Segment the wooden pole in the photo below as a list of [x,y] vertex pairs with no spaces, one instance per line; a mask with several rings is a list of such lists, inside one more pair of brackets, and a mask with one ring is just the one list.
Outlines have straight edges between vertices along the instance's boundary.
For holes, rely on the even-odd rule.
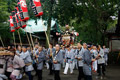
[[3,47],[5,47],[2,39],[0,35],[0,39]]
[[15,36],[13,31],[13,36],[14,43],[15,49],[16,47]]
[[21,47],[22,45],[22,43],[19,30],[17,30],[20,42]]
[[[50,43],[49,40],[46,30],[45,33],[47,39],[48,45],[48,47]],[[44,26],[43,21],[42,19],[42,24],[45,31],[45,26],[45,24]],[[52,60],[54,58],[52,53]]]
[[[35,50],[34,45],[34,44],[31,32],[30,34],[31,41],[32,43],[33,49],[35,53],[35,57],[37,54]],[[38,63],[38,58],[36,60]],[[31,30],[32,32],[32,29]]]
[[34,48],[34,44],[31,32],[30,35],[30,36],[33,48]]
[[[47,39],[48,45],[50,44],[48,36],[46,30],[45,33]],[[42,24],[44,27],[43,27],[45,31],[45,25],[44,26],[43,21],[42,19]]]
[[45,34],[47,39],[48,45],[50,44],[48,36],[45,30]]
[[30,48],[32,48],[29,37],[26,31],[26,35],[30,46]]

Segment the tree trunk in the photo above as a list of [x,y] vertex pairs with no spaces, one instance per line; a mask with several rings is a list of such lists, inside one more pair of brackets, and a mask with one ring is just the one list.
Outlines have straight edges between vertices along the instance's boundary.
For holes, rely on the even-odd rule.
[[[47,22],[48,26],[47,27],[47,32],[49,43],[50,41],[50,37],[51,25],[52,14],[52,10],[53,4],[51,1],[51,5],[49,13],[49,17]],[[46,38],[46,46],[48,49],[49,46],[49,44]]]
[[[50,37],[51,25],[51,16],[48,20],[47,32],[47,36],[45,36],[49,38],[48,39],[50,43]],[[49,43],[48,44],[47,38],[46,39],[46,47],[48,48],[49,47]]]

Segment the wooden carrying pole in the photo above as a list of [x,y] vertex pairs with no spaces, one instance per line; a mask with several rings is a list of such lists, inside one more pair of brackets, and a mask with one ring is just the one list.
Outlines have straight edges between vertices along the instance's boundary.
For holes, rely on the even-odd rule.
[[2,44],[3,47],[5,47],[2,39],[0,35],[0,40]]

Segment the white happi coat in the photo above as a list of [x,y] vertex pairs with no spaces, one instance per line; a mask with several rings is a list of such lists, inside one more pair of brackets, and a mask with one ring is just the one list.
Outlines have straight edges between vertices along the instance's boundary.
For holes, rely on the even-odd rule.
[[62,50],[59,50],[56,54],[56,51],[54,52],[53,53],[54,60],[58,62],[59,63],[55,64],[53,62],[53,69],[56,70],[60,70],[61,69],[61,65],[63,61],[63,54]]
[[104,52],[102,48],[101,48],[99,52],[100,57],[101,56],[99,60],[98,58],[98,64],[102,64],[105,63],[104,54]]
[[[97,50],[92,50],[92,58],[95,59],[97,58],[98,54]],[[98,71],[97,70],[97,60],[95,60],[92,64],[92,70]]]
[[76,54],[77,58],[81,58],[81,60],[78,60],[78,66],[81,67],[83,66],[83,52],[82,47],[79,51],[77,48]]
[[91,66],[91,62],[92,60],[90,51],[86,49],[83,54],[83,64],[84,62],[83,67],[83,71],[85,75],[92,75]]
[[66,50],[65,55],[66,63],[71,63],[71,60],[73,63],[74,55],[74,50],[72,48],[70,51]]
[[26,72],[34,70],[32,64],[32,60],[29,52],[27,50],[26,52],[22,52],[20,55],[20,57],[24,60],[25,64],[31,63],[31,65],[27,66],[25,66],[25,70]]
[[13,69],[12,75],[17,76],[19,76],[20,72],[20,70],[17,70],[23,68],[25,65],[24,60],[23,62],[23,58],[22,60],[19,56],[15,55],[13,61],[13,65],[14,71]]
[[13,70],[13,58],[15,57],[11,56],[6,56],[7,64],[7,72],[12,72]]
[[37,70],[42,70],[43,66],[43,62],[45,57],[44,52],[44,51],[39,52],[41,53],[37,52],[38,57]]
[[102,49],[104,50],[104,57],[107,62],[108,58],[109,48]]

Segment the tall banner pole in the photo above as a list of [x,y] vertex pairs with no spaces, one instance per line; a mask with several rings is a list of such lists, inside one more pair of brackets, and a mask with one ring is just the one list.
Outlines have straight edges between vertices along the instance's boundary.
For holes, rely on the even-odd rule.
[[42,24],[44,27],[43,27],[45,31],[45,34],[47,39],[48,45],[50,44],[48,36],[46,31],[45,28],[45,24],[44,26],[43,21],[42,19]]
[[30,35],[30,36],[33,48],[34,48],[34,44],[31,32]]
[[[32,34],[30,33],[31,42],[32,42],[33,49],[35,53],[35,57],[36,56],[36,52],[34,46],[33,37],[32,39]],[[38,58],[36,60],[38,63]],[[32,28],[31,31],[32,33]]]
[[5,47],[2,39],[0,35],[0,39],[3,47]]
[[[48,47],[50,43],[49,40],[47,33],[45,29],[45,24],[44,26],[43,21],[42,19],[42,24],[45,31],[46,39],[47,37]],[[55,58],[53,56],[52,54],[52,58]]]
[[30,41],[29,37],[26,31],[26,34],[30,47],[32,47]]
[[20,42],[21,47],[22,45],[22,43],[19,30],[17,30]]
[[16,47],[15,36],[13,31],[13,36],[14,43],[15,49]]
[[26,31],[27,30],[24,30],[26,34],[28,40],[29,46],[30,44],[30,48],[32,48],[30,40],[28,35]]
[[34,49],[34,44],[32,36],[31,31],[32,32],[31,26],[30,29],[31,33],[30,31],[29,33],[31,41],[31,42]]

